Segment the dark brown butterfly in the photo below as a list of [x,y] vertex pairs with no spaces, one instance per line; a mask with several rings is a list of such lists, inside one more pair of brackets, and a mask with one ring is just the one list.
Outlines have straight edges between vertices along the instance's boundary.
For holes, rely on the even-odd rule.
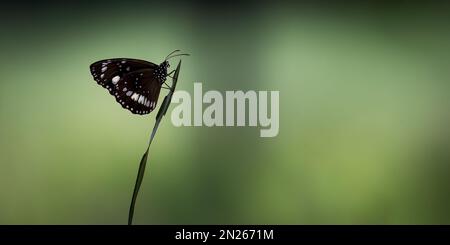
[[[101,60],[90,65],[90,71],[95,81],[100,85],[108,90],[110,94],[114,96],[119,104],[124,108],[130,111],[134,114],[147,114],[153,111],[156,106],[161,88],[169,88],[165,81],[167,77],[174,71],[167,73],[167,71],[170,66],[167,60],[174,57],[189,54],[174,54],[180,50],[175,50],[168,55],[163,62],[158,65],[144,60],[124,58],[116,58]],[[163,87],[164,83],[167,87]]]

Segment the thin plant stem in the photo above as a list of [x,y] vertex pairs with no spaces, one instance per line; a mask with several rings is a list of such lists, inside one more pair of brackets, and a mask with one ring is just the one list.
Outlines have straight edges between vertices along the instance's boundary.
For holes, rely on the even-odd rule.
[[135,206],[140,187],[143,179],[146,165],[149,151],[151,143],[152,143],[160,123],[162,118],[165,114],[171,102],[173,94],[174,93],[181,65],[181,60],[180,60],[175,71],[175,73],[172,79],[172,85],[170,88],[169,92],[165,97],[161,105],[156,117],[156,121],[151,134],[147,148],[141,159],[139,166],[138,172],[130,206],[129,211],[128,221],[128,225],[132,225],[134,213]]

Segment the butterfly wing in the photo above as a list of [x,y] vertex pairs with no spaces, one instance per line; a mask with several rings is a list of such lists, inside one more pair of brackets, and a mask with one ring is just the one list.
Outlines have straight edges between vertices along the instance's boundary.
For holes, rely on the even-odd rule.
[[161,82],[157,78],[154,72],[154,69],[143,69],[128,73],[121,77],[115,86],[115,90],[112,94],[116,97],[116,101],[124,108],[135,114],[147,114],[154,110],[156,107],[161,87]]
[[116,58],[110,59],[101,60],[91,64],[90,69],[92,75],[95,81],[100,85],[105,88],[109,90],[110,94],[114,95],[116,91],[116,86],[118,79],[131,72],[143,69],[156,69],[158,66],[155,64],[144,60],[123,58]]

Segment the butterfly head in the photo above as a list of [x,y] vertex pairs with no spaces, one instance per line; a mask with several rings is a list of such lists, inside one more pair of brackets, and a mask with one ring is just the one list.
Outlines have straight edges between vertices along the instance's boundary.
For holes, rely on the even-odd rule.
[[159,66],[164,70],[167,72],[167,71],[170,66],[169,62],[166,60],[162,62]]
[[167,70],[169,69],[170,65],[168,61],[171,58],[179,56],[187,56],[190,54],[173,54],[178,52],[181,50],[176,50],[167,55],[166,57],[162,63],[159,66],[155,72],[162,84],[164,82],[167,76]]

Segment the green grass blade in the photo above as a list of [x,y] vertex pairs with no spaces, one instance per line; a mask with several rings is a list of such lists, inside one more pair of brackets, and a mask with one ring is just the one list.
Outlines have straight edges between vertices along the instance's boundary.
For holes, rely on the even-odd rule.
[[128,225],[132,225],[134,213],[134,209],[139,191],[144,175],[146,165],[148,157],[150,146],[155,136],[161,120],[165,114],[171,102],[172,96],[174,92],[176,86],[181,65],[181,60],[178,64],[177,68],[173,77],[172,86],[169,92],[165,97],[163,102],[161,105],[156,117],[156,121],[152,131],[147,149],[142,157],[140,162],[137,176],[135,185],[129,210]]

